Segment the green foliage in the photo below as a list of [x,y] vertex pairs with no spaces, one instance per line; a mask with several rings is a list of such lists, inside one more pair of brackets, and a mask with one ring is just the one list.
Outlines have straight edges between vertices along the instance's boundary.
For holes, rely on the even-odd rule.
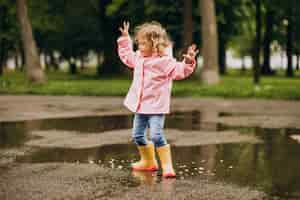
[[126,2],[123,0],[113,0],[112,3],[107,6],[106,13],[107,16],[113,16],[114,14],[118,14],[116,13],[120,10],[121,6]]
[[20,42],[20,36],[19,34],[17,21],[16,14],[16,10],[14,6],[13,2],[12,2],[8,0],[3,0],[1,1],[0,2],[0,8],[2,13],[1,14],[1,19],[0,25],[1,23],[0,32],[0,41],[5,41],[6,45],[5,46],[6,55],[11,55],[16,48],[16,43]]
[[238,7],[240,8],[235,11],[237,16],[239,17],[239,21],[235,24],[236,26],[237,34],[233,36],[229,42],[229,47],[235,52],[236,56],[240,56],[242,57],[251,55],[251,52],[253,48],[255,36],[255,9],[251,3],[250,5],[248,0],[242,0],[240,6]]
[[246,0],[221,0],[216,3],[217,16],[218,25],[219,33],[219,37],[221,37],[225,42],[229,41],[234,37],[241,33],[241,25],[246,22],[245,17],[247,17],[247,12],[251,9],[247,7]]
[[[149,21],[155,20],[161,22],[167,29],[170,34],[175,46],[175,51],[182,48],[183,26],[183,1],[165,0],[132,0],[128,1],[124,0],[89,0],[85,1],[77,0],[28,0],[29,13],[34,32],[34,35],[41,53],[51,54],[58,51],[61,60],[69,60],[81,58],[85,58],[91,50],[103,56],[104,64],[102,68],[107,67],[107,71],[121,73],[119,61],[116,55],[115,42],[119,34],[118,27],[124,19],[131,21],[131,32],[136,25]],[[255,8],[252,0],[218,0],[216,3],[217,17],[219,36],[219,42],[234,50],[237,56],[247,56],[252,53],[253,49],[255,34]],[[298,30],[300,26],[300,4],[295,0],[282,1],[280,0],[261,0],[262,4],[262,14],[265,15],[268,10],[274,11],[274,21],[272,41],[276,41],[284,50],[286,43],[286,27],[283,23],[287,18],[292,7],[294,24],[294,39],[295,53],[299,55],[300,49],[300,31]],[[8,7],[8,15],[6,21],[8,25],[6,29],[0,31],[0,39],[4,38],[8,45],[6,49],[8,56],[13,56],[20,53],[20,40],[19,29],[16,17],[16,12],[15,3],[10,0],[0,0],[0,6]],[[201,45],[200,24],[199,0],[194,0],[193,5],[194,42]],[[264,31],[264,22],[262,29]]]

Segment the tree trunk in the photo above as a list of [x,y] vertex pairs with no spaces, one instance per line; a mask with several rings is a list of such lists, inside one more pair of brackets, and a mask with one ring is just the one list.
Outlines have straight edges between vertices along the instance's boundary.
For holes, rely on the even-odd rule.
[[5,50],[5,41],[6,40],[2,39],[0,41],[0,76],[4,75],[3,74],[4,69],[3,71],[5,60],[5,56],[6,58],[5,53],[6,55]]
[[20,47],[20,50],[21,59],[20,64],[20,71],[23,71],[25,67],[25,51],[21,43],[19,47]]
[[246,66],[245,59],[246,59],[244,55],[242,55],[241,61],[242,59],[242,64],[241,69],[242,73],[246,72]]
[[184,14],[183,25],[183,48],[186,48],[193,43],[193,22],[192,11],[193,9],[192,0],[184,0],[184,11],[183,16]]
[[294,26],[294,22],[292,18],[293,18],[293,10],[294,10],[292,5],[289,5],[288,13],[288,17],[287,34],[286,48],[287,60],[287,65],[286,76],[289,77],[293,77],[294,73],[293,72],[293,42],[293,37],[294,33],[293,32]]
[[41,83],[45,82],[45,76],[41,66],[37,49],[35,41],[33,37],[32,28],[29,19],[27,9],[26,0],[17,0],[17,13],[21,31],[21,35],[23,46],[25,53],[26,70],[29,81],[33,83]]
[[47,71],[49,71],[51,66],[49,61],[48,58],[48,54],[49,52],[45,50],[43,53],[44,64]]
[[81,56],[80,59],[80,70],[83,71],[85,67],[84,58],[84,56]]
[[[6,39],[1,37],[0,40],[0,76],[4,75],[3,74],[3,70],[5,61],[7,57],[7,41]],[[7,28],[7,18],[8,8],[5,6],[0,6],[0,30],[4,30],[4,32]]]
[[15,69],[18,69],[18,55],[16,52],[13,57],[14,61]]
[[285,65],[284,60],[285,51],[282,50],[280,53],[280,56],[281,60],[280,58],[281,62],[281,69],[285,68],[284,67],[284,63]]
[[54,52],[52,51],[49,53],[50,65],[53,66],[54,70],[57,71],[58,71],[59,67],[59,64],[58,64],[56,59],[54,55]]
[[264,39],[264,48],[263,46],[264,52],[264,58],[263,65],[261,70],[262,74],[267,75],[272,75],[272,72],[270,64],[271,56],[271,43],[273,36],[272,32],[273,26],[273,11],[269,10],[268,10],[266,14],[266,29]]
[[218,40],[217,29],[215,9],[215,5],[214,1],[210,0],[200,0],[201,21],[203,48],[203,57],[204,61],[203,66],[201,73],[201,79],[204,83],[209,85],[216,84],[219,82],[218,65]]
[[96,52],[97,60],[97,66],[101,66],[102,64],[102,53],[100,52]]
[[296,59],[297,59],[296,68],[297,72],[299,69],[299,61],[300,55],[298,53]]
[[2,49],[3,47],[3,41],[0,41],[0,76],[4,75],[3,74],[4,62],[5,59],[4,58],[4,49]]
[[108,18],[105,13],[106,13],[106,9],[107,5],[111,2],[108,0],[101,0],[99,3],[99,11],[98,16],[101,23],[102,27],[105,27],[105,31],[103,31],[103,40],[105,41],[103,46],[104,58],[103,64],[101,68],[98,68],[98,73],[99,75],[104,74],[116,74],[121,72],[120,68],[121,64],[118,57],[116,49],[117,49],[116,38],[116,34],[120,34],[116,31],[116,27],[120,26],[118,25],[119,21],[115,19],[111,18]]
[[19,46],[16,47],[15,58],[15,65],[16,69],[20,70],[22,65],[21,61],[22,57],[21,59],[21,54]]
[[218,59],[219,65],[219,70],[220,74],[224,75],[225,73],[226,75],[226,43],[223,38],[222,40],[220,36],[219,45]]
[[255,0],[256,14],[256,37],[254,53],[254,82],[255,84],[259,84],[260,78],[260,54],[261,36],[261,0]]
[[77,74],[77,70],[76,61],[69,61],[69,71],[72,75]]

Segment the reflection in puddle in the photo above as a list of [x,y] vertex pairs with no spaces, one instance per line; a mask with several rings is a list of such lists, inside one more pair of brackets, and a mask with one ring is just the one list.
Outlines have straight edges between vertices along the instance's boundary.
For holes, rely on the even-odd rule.
[[153,185],[159,182],[161,182],[161,178],[159,181],[159,176],[158,172],[150,172],[136,171],[132,171],[131,173],[133,177],[140,181],[142,184],[149,185]]
[[23,122],[16,122],[14,123],[10,122],[4,123],[6,122],[2,122],[1,124],[0,122],[0,148],[14,147],[16,147],[20,146],[24,143],[28,136],[27,133],[25,126]]
[[[0,147],[10,147],[19,146],[25,142],[31,137],[29,133],[36,130],[58,130],[75,131],[79,132],[83,134],[94,133],[100,133],[106,131],[122,129],[131,129],[132,125],[133,115],[117,115],[113,116],[96,116],[80,117],[66,118],[50,119],[32,120],[16,122],[0,122]],[[166,128],[174,128],[182,130],[219,130],[222,125],[210,121],[206,121],[207,118],[211,116],[199,111],[195,111],[191,112],[177,112],[170,115],[166,119]],[[217,113],[214,113],[213,116],[217,115]]]
[[[175,113],[167,117],[166,124],[166,128],[174,128],[184,130],[202,130],[215,131],[236,129],[243,134],[253,134],[264,142],[257,144],[226,144],[195,146],[177,147],[173,147],[172,150],[174,165],[178,175],[176,179],[208,179],[222,181],[250,187],[260,188],[269,194],[287,198],[291,197],[300,199],[300,144],[290,138],[291,135],[300,135],[300,129],[266,129],[255,127],[232,127],[221,124],[213,123],[214,119],[220,116],[216,113],[190,112],[186,113]],[[29,121],[14,123],[0,123],[0,147],[20,146],[28,139],[28,133],[33,130],[46,130],[53,129],[82,131],[83,133],[94,132],[100,133],[109,130],[118,129],[131,128],[132,124],[132,116],[111,116],[107,117],[93,117],[62,119],[40,120]],[[135,144],[131,144],[113,145],[109,145],[96,148],[79,149],[57,148],[44,148],[40,149],[31,155],[17,157],[17,162],[35,163],[52,162],[89,163],[118,170],[125,170],[130,171],[130,164],[138,160],[138,154]],[[166,182],[161,176],[161,171],[152,173],[138,172],[132,172],[132,177],[138,180],[142,184],[150,186],[159,183],[168,191],[172,192],[173,188],[174,180]]]

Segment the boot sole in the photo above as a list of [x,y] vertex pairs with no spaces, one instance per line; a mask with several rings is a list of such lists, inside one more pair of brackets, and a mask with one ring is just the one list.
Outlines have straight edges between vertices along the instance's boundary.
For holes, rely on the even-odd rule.
[[175,178],[176,176],[176,174],[172,173],[167,173],[163,174],[163,177],[166,178]]
[[131,168],[135,171],[157,171],[158,169],[158,167],[154,167],[142,168],[133,167]]

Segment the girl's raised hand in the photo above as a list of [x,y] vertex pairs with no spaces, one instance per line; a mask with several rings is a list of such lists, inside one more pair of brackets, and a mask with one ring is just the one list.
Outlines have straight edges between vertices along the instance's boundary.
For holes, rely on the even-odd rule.
[[129,22],[125,21],[123,23],[123,27],[119,27],[119,29],[121,32],[122,36],[129,36]]
[[188,47],[187,54],[183,54],[183,55],[185,62],[186,63],[190,64],[191,63],[195,60],[195,58],[199,51],[196,46],[197,45],[193,44],[192,45]]

